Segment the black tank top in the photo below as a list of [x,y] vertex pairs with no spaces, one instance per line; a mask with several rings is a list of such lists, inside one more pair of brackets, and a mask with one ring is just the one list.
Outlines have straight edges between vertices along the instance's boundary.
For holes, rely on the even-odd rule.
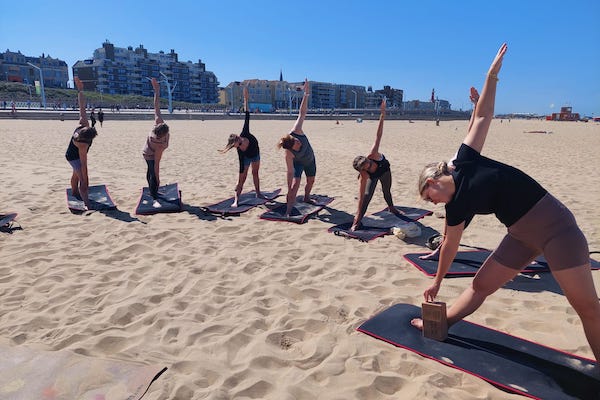
[[383,174],[389,171],[390,171],[390,164],[383,154],[382,153],[382,158],[381,160],[377,160],[369,159],[377,164],[377,169],[372,173],[368,172],[369,175],[371,179],[376,179],[380,178]]
[[[77,128],[74,132],[73,135],[70,140],[67,150],[65,154],[67,161],[72,161],[80,159],[79,154],[79,150],[75,144],[74,143],[74,137],[75,133],[81,128]],[[87,152],[89,152],[90,146],[91,148],[92,143],[89,143],[88,146]]]

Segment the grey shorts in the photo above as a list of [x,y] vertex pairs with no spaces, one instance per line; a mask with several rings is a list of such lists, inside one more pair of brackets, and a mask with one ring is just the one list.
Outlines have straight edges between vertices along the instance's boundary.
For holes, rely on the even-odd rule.
[[543,253],[551,270],[560,270],[580,266],[589,263],[589,248],[585,237],[579,228],[571,211],[558,200],[551,195],[547,193],[537,204],[515,223],[508,228],[508,232],[491,256],[498,262],[510,268],[521,270],[539,255]]
[[74,171],[82,170],[81,169],[81,163],[80,159],[75,159],[77,160],[68,160],[69,163],[72,167]]

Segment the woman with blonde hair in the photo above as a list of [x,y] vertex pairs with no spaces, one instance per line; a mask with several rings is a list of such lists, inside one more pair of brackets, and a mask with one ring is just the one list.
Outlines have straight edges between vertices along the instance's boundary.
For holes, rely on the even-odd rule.
[[256,196],[262,198],[263,196],[260,191],[260,181],[259,177],[260,159],[260,151],[258,141],[255,136],[251,134],[249,128],[250,114],[248,106],[248,100],[249,98],[248,89],[245,85],[243,89],[244,100],[245,120],[241,135],[231,134],[229,137],[228,142],[225,148],[218,151],[225,153],[233,148],[237,149],[239,161],[239,172],[238,183],[235,188],[234,201],[231,207],[237,207],[239,198],[248,173],[249,167],[252,166],[252,173]]
[[[423,292],[426,301],[433,301],[437,295],[443,279],[457,252],[465,225],[476,214],[494,214],[507,228],[507,234],[499,245],[482,265],[469,288],[465,290],[448,310],[448,324],[452,325],[476,311],[486,298],[512,279],[537,256],[543,253],[555,278],[569,302],[579,316],[586,336],[596,360],[600,360],[600,304],[591,273],[588,244],[571,211],[528,175],[513,167],[482,156],[481,152],[493,117],[498,76],[507,47],[504,43],[500,48],[489,69],[480,98],[475,107],[473,121],[451,167],[444,162],[429,164],[422,172],[419,181],[419,192],[422,198],[435,204],[444,203],[446,211],[445,236],[440,247],[437,273],[433,284]],[[422,319],[413,319],[412,325],[422,330]]]
[[307,113],[309,90],[309,83],[306,78],[304,85],[304,92],[299,112],[299,114],[291,133],[281,138],[278,147],[285,149],[285,157],[287,172],[287,184],[288,186],[286,216],[289,216],[294,205],[297,193],[300,185],[302,172],[306,174],[306,182],[304,196],[304,202],[311,203],[310,194],[315,180],[316,170],[316,162],[313,149],[307,137],[303,132],[302,125]]

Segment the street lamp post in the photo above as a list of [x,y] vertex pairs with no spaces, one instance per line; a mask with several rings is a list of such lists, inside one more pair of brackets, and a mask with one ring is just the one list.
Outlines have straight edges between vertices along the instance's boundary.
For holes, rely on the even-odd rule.
[[354,109],[357,109],[357,92],[355,90],[351,90],[354,94]]
[[177,82],[175,82],[175,84],[172,89],[168,80],[168,78],[162,71],[158,72],[164,77],[164,82],[166,83],[168,92],[168,109],[170,114],[174,113],[173,112],[172,99],[172,94],[175,89]]
[[42,102],[42,106],[45,110],[46,106],[46,103],[44,87],[44,83],[43,72],[41,68],[29,62],[26,63],[39,71],[40,76],[41,92]]

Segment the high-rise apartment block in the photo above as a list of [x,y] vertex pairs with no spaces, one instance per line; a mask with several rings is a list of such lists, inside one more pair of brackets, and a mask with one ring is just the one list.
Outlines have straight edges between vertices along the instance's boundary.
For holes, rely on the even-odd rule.
[[[160,81],[166,79],[170,84],[173,100],[207,104],[219,102],[218,87],[219,83],[215,74],[206,70],[205,64],[200,61],[194,63],[190,61],[182,62],[178,60],[178,55],[173,49],[169,52],[150,53],[141,45],[134,49],[130,46],[126,48],[115,47],[112,43],[105,41],[102,46],[94,51],[92,59],[80,60],[73,67],[73,75],[78,77],[83,81],[85,90],[90,90],[110,94],[123,94],[147,96],[153,96],[153,91],[149,78],[155,78]],[[167,85],[161,85],[162,92],[161,96],[166,98],[168,94]]]

